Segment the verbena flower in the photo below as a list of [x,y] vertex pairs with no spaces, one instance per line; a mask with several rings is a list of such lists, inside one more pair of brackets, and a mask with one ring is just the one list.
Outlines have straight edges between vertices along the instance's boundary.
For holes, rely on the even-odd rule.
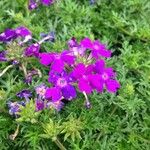
[[41,53],[39,54],[40,62],[41,64],[46,65],[46,66],[51,65],[51,69],[59,73],[61,73],[63,71],[65,64],[70,65],[74,64],[75,58],[76,57],[72,55],[71,52],[67,51],[63,51],[61,54],[55,53]]
[[6,104],[8,104],[9,112],[10,115],[16,115],[14,116],[18,117],[18,112],[20,112],[20,108],[21,106],[25,106],[25,102],[22,101],[18,102],[12,102],[10,101]]
[[77,41],[75,37],[72,37],[68,42],[68,46],[69,48],[78,47],[79,46]]
[[63,72],[59,74],[60,73],[56,73],[53,71],[50,72],[49,82],[51,82],[52,83],[54,87],[48,88],[46,92],[46,98],[48,99],[52,99],[52,101],[57,101],[63,99],[63,98],[67,100],[71,100],[76,97],[76,92],[75,88],[72,84],[71,81],[72,83],[72,78],[65,72]]
[[115,93],[118,89],[119,87],[120,89],[120,85],[118,81],[114,79],[116,77],[116,73],[114,72],[113,68],[106,68],[105,66],[105,62],[102,60],[100,60],[96,62],[95,65],[96,72],[98,73],[99,79],[100,80],[97,80],[99,84],[102,88],[106,86],[106,88],[108,91],[109,92]]
[[28,71],[27,76],[25,78],[25,83],[30,84],[32,82],[33,76],[38,75],[38,71],[36,70],[30,70],[32,71]]
[[29,0],[28,8],[29,10],[33,10],[37,8],[38,6],[37,2],[34,0]]
[[15,29],[7,29],[2,33],[0,35],[0,41],[3,42],[8,42],[15,39],[20,37],[23,38],[24,41],[22,42],[24,43],[31,39],[32,39],[32,35],[30,31],[30,30],[25,27],[21,26],[23,27],[19,27]]
[[90,94],[92,91],[92,87],[89,79],[89,75],[91,75],[93,70],[93,66],[92,65],[86,66],[82,63],[80,63],[76,66],[75,67],[72,73],[73,77],[75,78],[78,83],[79,90],[82,92],[87,92],[85,93]]
[[45,98],[45,94],[47,89],[47,87],[44,83],[42,84],[41,84],[36,87],[35,88],[36,93],[39,97],[39,99],[44,99]]
[[11,29],[7,29],[2,33],[0,35],[0,41],[3,42],[7,42],[12,40],[13,39],[17,38],[17,34],[15,30]]
[[85,39],[81,40],[80,44],[84,47],[91,50],[92,56],[97,59],[101,56],[108,58],[111,57],[111,51],[106,49],[106,46],[98,41],[99,40],[92,41],[88,38],[83,38]]
[[34,44],[33,44],[26,48],[24,52],[24,55],[28,57],[34,56],[37,57],[39,56],[40,44],[36,43]]
[[46,107],[49,108],[53,108],[57,110],[58,111],[59,111],[64,107],[64,103],[62,101],[58,101],[54,102],[49,101],[48,103],[47,101]]
[[3,61],[7,61],[6,55],[6,51],[0,51],[0,62]]
[[25,89],[21,91],[16,94],[16,96],[22,99],[23,98],[25,98],[27,102],[29,102],[29,98],[33,95],[32,94],[29,90]]
[[47,6],[52,4],[54,1],[55,0],[41,0],[41,2],[42,4]]
[[40,111],[44,109],[45,108],[45,104],[44,101],[37,99],[35,101],[35,105],[36,111]]

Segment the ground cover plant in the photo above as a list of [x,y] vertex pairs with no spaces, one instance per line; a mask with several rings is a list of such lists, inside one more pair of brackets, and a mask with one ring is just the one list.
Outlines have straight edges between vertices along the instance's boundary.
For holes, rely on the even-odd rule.
[[128,0],[124,1],[116,0],[111,1],[107,0],[4,0],[0,2],[0,107],[0,150],[18,149],[49,150],[65,149],[72,150],[150,150],[150,103],[149,99],[150,93],[150,4],[149,0]]

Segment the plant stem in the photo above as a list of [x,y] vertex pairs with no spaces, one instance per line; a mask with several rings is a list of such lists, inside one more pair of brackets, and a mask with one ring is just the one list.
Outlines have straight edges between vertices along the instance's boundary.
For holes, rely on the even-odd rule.
[[87,108],[91,108],[91,105],[86,93],[84,91],[83,93],[85,97],[85,105]]
[[57,137],[55,141],[54,139],[55,144],[61,149],[59,150],[67,150],[62,144]]
[[110,117],[114,114],[118,107],[116,104],[115,106],[111,112]]
[[15,139],[19,132],[19,123],[17,126],[17,129],[16,129],[14,134],[10,135],[10,137],[12,140],[16,140]]
[[48,35],[50,36],[47,36],[38,42],[40,44],[41,44],[45,41],[51,38],[53,36]]
[[7,66],[0,74],[0,77],[6,73],[7,71],[8,70],[14,66],[12,65]]
[[23,62],[21,65],[21,66],[24,73],[25,77],[27,77],[27,71],[25,66]]

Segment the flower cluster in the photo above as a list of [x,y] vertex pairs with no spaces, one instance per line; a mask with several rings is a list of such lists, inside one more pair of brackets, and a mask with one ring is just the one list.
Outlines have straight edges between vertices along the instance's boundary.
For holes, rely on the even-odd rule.
[[18,38],[22,38],[23,40],[23,42],[27,42],[28,40],[32,39],[32,33],[29,31],[30,30],[25,27],[21,26],[22,27],[19,27],[15,29],[7,29],[2,33],[0,35],[0,42],[6,42],[4,43],[9,42],[10,42],[10,41],[15,39]]
[[[0,35],[0,42],[5,43],[6,45],[6,50],[0,51],[0,62],[4,61],[11,62],[11,65],[16,66],[14,65],[19,65],[22,70],[24,70],[25,77],[25,81],[26,79],[27,83],[31,83],[33,74],[34,75],[36,75],[38,74],[34,71],[33,71],[28,74],[27,73],[25,66],[23,65],[24,63],[27,64],[26,59],[28,57],[34,57],[38,58],[39,56],[40,46],[43,42],[47,41],[54,42],[54,32],[49,32],[48,34],[42,33],[41,36],[42,39],[36,43],[30,44],[32,41],[32,34],[30,30],[27,28],[22,26],[15,29],[7,29],[2,33]],[[10,68],[10,66],[7,66],[9,67],[5,69],[4,72]],[[2,73],[1,75],[0,73],[0,77],[4,74]],[[30,42],[28,42],[29,40]]]
[[29,0],[28,6],[29,10],[33,10],[37,8],[40,4],[47,6],[48,6],[54,3],[54,0]]
[[[49,87],[43,83],[36,87],[35,86],[35,91],[37,96],[34,98],[35,102],[35,111],[40,111],[47,108],[54,108],[58,111],[64,106],[64,102],[74,100],[77,96],[77,92],[82,93],[85,97],[85,104],[87,108],[91,108],[91,104],[87,96],[94,91],[101,93],[105,90],[111,93],[116,93],[120,86],[119,82],[116,79],[116,74],[112,67],[106,67],[105,59],[111,57],[111,51],[106,48],[106,46],[97,40],[93,41],[88,38],[82,39],[79,44],[74,37],[68,41],[68,50],[64,50],[60,53],[52,52],[44,52],[40,53],[38,50],[32,51],[32,49],[36,49],[40,45],[30,45],[35,48],[28,47],[26,51],[26,55],[31,56],[33,55],[39,58],[40,63],[45,66],[50,68],[49,73],[48,81],[51,86]],[[30,102],[31,92],[27,90],[23,90],[16,95],[22,99],[23,97],[26,101],[23,104]],[[16,102],[9,104],[10,112],[11,114],[15,114],[20,111],[19,107],[21,104]],[[37,74],[37,70],[33,70],[28,73],[27,80],[30,83],[32,79],[32,76]],[[48,37],[44,35],[45,41]]]
[[101,43],[97,40],[93,41],[88,38],[85,38],[78,43],[76,39],[72,38],[68,43],[68,50],[65,50],[60,53],[40,53],[39,56],[41,65],[42,64],[50,67],[48,82],[52,85],[51,87],[47,88],[45,95],[45,98],[53,102],[59,102],[65,99],[65,100],[69,101],[77,97],[77,91],[78,91],[84,94],[86,99],[86,105],[90,105],[89,101],[86,94],[90,94],[95,90],[98,92],[102,93],[105,88],[108,92],[115,93],[120,86],[119,82],[115,79],[116,75],[116,74],[113,69],[114,68],[106,67],[106,65],[105,60],[102,58],[110,58],[111,56],[111,51],[107,49],[105,45]]

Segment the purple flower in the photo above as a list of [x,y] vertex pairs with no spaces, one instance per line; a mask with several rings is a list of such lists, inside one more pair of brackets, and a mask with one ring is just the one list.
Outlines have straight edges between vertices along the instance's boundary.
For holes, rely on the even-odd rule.
[[93,42],[88,38],[83,38],[85,39],[81,40],[80,44],[82,45],[80,46],[86,47],[84,48],[90,49],[93,57],[97,59],[101,56],[108,58],[111,57],[111,51],[106,49],[105,45],[101,43],[97,40]]
[[49,101],[46,105],[48,109],[49,108],[53,108],[57,110],[58,111],[59,111],[63,108],[64,104],[62,101],[52,102]]
[[36,98],[35,103],[36,111],[40,111],[44,109],[45,108],[45,104],[44,101],[37,99]]
[[72,39],[68,41],[68,46],[69,48],[78,47],[79,46],[75,37],[72,37]]
[[51,64],[51,69],[55,71],[56,72],[61,73],[63,71],[65,64],[71,65],[74,64],[75,60],[75,56],[73,56],[71,52],[66,50],[64,50],[61,54],[53,53],[40,53],[39,57],[40,59],[41,64],[46,65],[46,66]]
[[32,95],[32,94],[29,90],[25,89],[16,94],[17,97],[21,98],[25,98],[28,103],[29,99]]
[[11,40],[16,38],[17,36],[16,31],[12,29],[7,29],[2,33],[0,35],[0,41],[2,42],[6,42],[11,41]]
[[33,56],[38,57],[39,55],[40,45],[38,43],[34,43],[36,44],[33,44],[26,48],[24,52],[25,56],[29,57]]
[[39,6],[38,5],[35,1],[36,0],[29,0],[28,9],[31,10],[35,9]]
[[118,89],[119,87],[120,89],[120,85],[118,81],[114,79],[116,75],[116,74],[113,70],[112,68],[105,68],[105,62],[102,60],[100,60],[96,62],[95,65],[95,69],[98,74],[99,78],[99,79],[96,80],[100,82],[96,82],[98,83],[97,84],[99,83],[99,85],[103,90],[104,86],[106,86],[106,88],[108,91],[109,92],[115,93]]
[[21,26],[21,27],[16,28],[16,30],[15,30],[18,37],[20,37],[24,38],[23,44],[24,43],[30,40],[31,38],[32,40],[32,34],[29,29],[28,29],[25,27]]
[[44,99],[45,97],[45,95],[47,87],[45,84],[42,84],[38,86],[35,88],[36,94],[41,98],[39,99]]
[[91,75],[93,71],[93,65],[86,66],[84,65],[85,64],[79,63],[74,69],[72,73],[73,77],[78,81],[78,85],[79,89],[81,92],[86,92],[84,93],[90,94],[92,91],[92,87],[89,81],[89,75]]
[[72,80],[72,78],[65,72],[60,73],[60,74],[53,71],[50,72],[49,82],[50,82],[55,86],[51,88],[48,88],[45,95],[46,97],[46,99],[52,99],[53,102],[54,100],[54,102],[62,99],[63,98],[67,100],[71,100],[76,97],[76,92],[75,87],[71,84]]
[[41,0],[41,2],[42,4],[47,6],[52,4],[53,2],[53,0]]
[[0,62],[3,61],[7,61],[6,55],[6,51],[1,51],[0,54]]
[[92,5],[95,4],[95,0],[90,0],[90,4]]
[[33,70],[29,71],[25,79],[25,81],[28,85],[29,84],[32,82],[32,78],[34,75],[38,75],[38,71],[36,70]]
[[13,60],[12,63],[14,66],[19,64],[20,62],[17,60]]
[[46,66],[50,65],[53,61],[54,59],[54,53],[47,53],[43,52],[45,53],[41,53],[39,54],[40,62],[40,63]]
[[18,102],[10,102],[9,100],[8,104],[9,110],[9,114],[11,115],[15,115],[17,118],[18,112],[20,112],[20,108],[21,106],[25,106],[25,102],[22,101]]

